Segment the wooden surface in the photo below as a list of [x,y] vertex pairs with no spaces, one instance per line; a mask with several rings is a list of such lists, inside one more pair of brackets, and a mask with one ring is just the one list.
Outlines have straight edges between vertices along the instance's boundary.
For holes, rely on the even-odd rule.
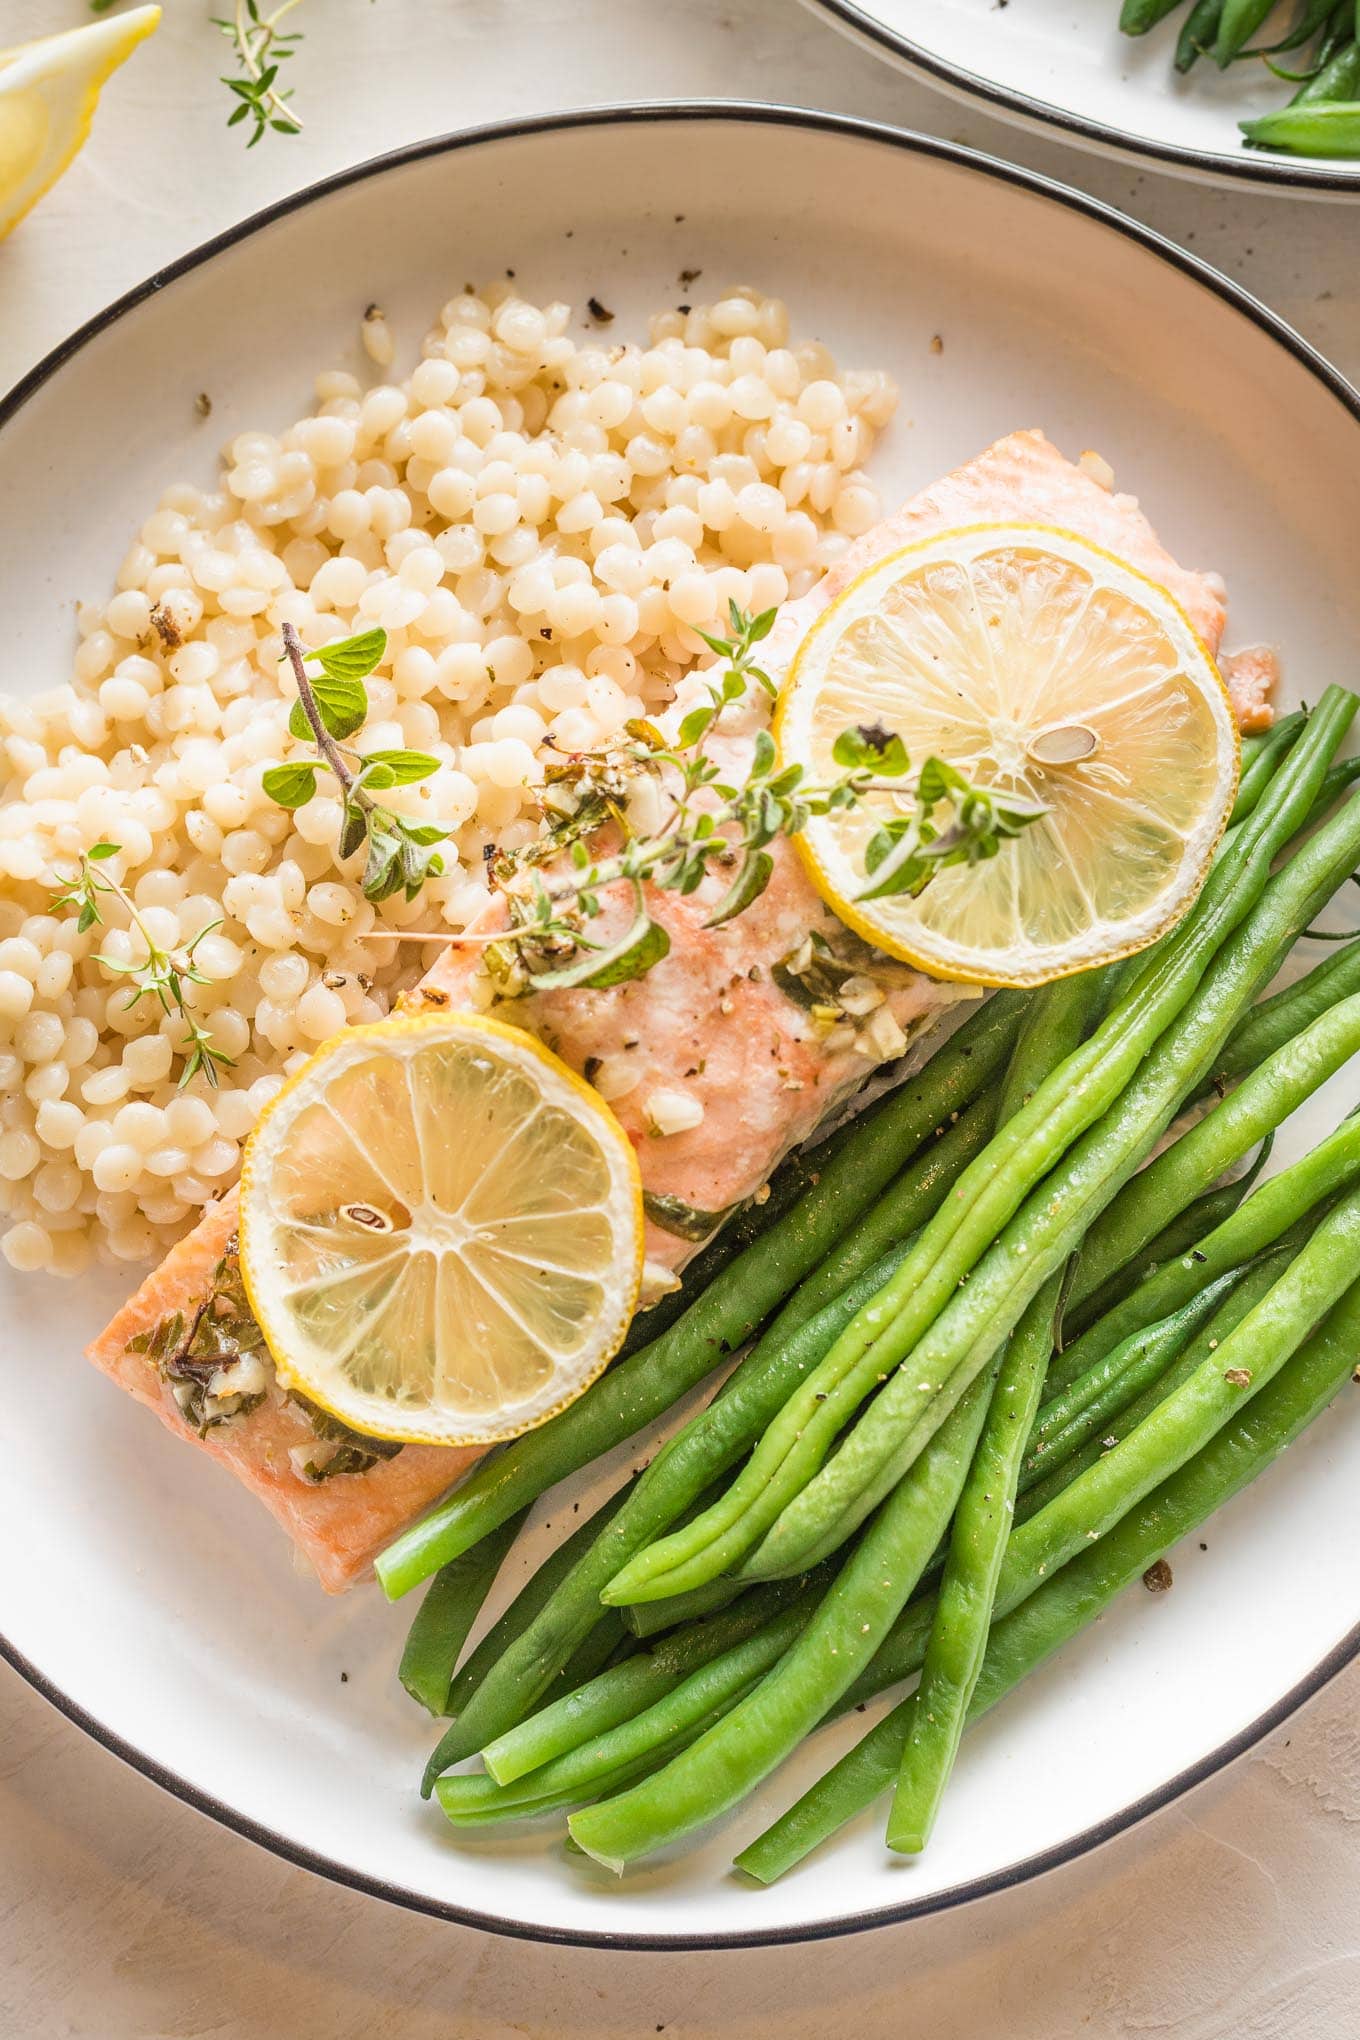
[[[0,2040],[508,2040],[508,2036],[729,2036],[741,2040],[930,2035],[932,2040],[1144,2040],[1353,2040],[1360,2035],[1360,1730],[1360,1666],[1232,1772],[1097,1855],[1033,1886],[958,1914],[840,1942],[731,1955],[613,1956],[492,1939],[397,1911],[294,1870],[173,1801],[90,1742],[8,1672],[0,1673]],[[574,104],[662,96],[742,96],[826,106],[942,134],[1030,165],[1123,207],[1235,275],[1360,378],[1360,275],[1356,207],[1202,188],[1032,139],[897,76],[784,0],[309,0],[296,19],[309,32],[292,68],[308,132],[246,152],[226,130],[207,0],[168,0],[165,26],[109,91],[91,143],[67,177],[0,253],[0,389],[83,320],[155,267],[287,190],[383,148],[459,125]],[[4,40],[49,32],[85,18],[83,0],[4,0]]]

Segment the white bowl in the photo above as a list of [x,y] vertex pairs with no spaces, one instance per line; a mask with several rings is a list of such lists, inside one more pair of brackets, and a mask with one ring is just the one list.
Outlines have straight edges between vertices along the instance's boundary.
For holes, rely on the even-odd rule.
[[[1360,519],[1360,399],[1296,337],[1225,279],[1088,199],[938,142],[776,108],[658,106],[539,121],[423,144],[300,193],[154,278],[58,349],[0,408],[0,486],[10,507],[0,577],[9,681],[37,689],[68,672],[74,598],[104,594],[136,524],[171,480],[211,475],[217,446],[246,425],[283,426],[304,408],[319,365],[353,364],[362,308],[381,300],[409,362],[433,311],[465,279],[511,270],[530,296],[604,299],[622,335],[680,296],[680,271],[701,269],[700,293],[746,278],[787,297],[799,332],[821,335],[847,364],[886,365],[902,385],[902,413],[875,465],[890,500],[940,474],[1012,427],[1041,423],[1070,453],[1097,446],[1146,504],[1176,554],[1227,573],[1236,641],[1267,635],[1284,644],[1291,698],[1354,676],[1360,612],[1353,546]],[[19,1670],[107,1746],[189,1801],[293,1860],[385,1897],[476,1925],[538,1938],[644,1946],[727,1945],[826,1935],[935,1909],[1024,1879],[1130,1824],[1247,1748],[1357,1649],[1360,1484],[1340,1411],[1176,1558],[1176,1590],[1155,1600],[1136,1590],[970,1738],[935,1843],[919,1865],[887,1860],[876,1820],[865,1820],[779,1885],[759,1891],[725,1875],[731,1854],[823,1766],[845,1735],[823,1736],[693,1854],[617,1883],[569,1861],[541,1834],[460,1844],[413,1788],[433,1733],[394,1680],[411,1604],[390,1608],[371,1587],[335,1603],[292,1573],[281,1537],[246,1494],[88,1368],[79,1353],[129,1284],[106,1274],[73,1286],[8,1275],[4,1479],[0,1483],[0,1631]],[[1310,1140],[1352,1102],[1340,1082],[1302,1117]]]
[[[1181,77],[1172,63],[1186,11],[1184,5],[1145,37],[1126,37],[1119,30],[1119,0],[973,0],[804,0],[804,4],[890,63],[925,79],[958,100],[980,103],[999,119],[1100,154],[1133,158],[1198,182],[1263,187],[1300,196],[1360,197],[1360,161],[1326,160],[1246,147],[1237,123],[1284,107],[1296,87],[1273,75],[1263,63],[1238,61],[1222,72],[1208,56]],[[1297,66],[1299,52],[1278,61]]]

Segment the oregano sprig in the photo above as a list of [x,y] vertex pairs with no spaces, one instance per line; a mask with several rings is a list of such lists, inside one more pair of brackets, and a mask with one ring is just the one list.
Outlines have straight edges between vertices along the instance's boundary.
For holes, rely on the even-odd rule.
[[446,840],[448,832],[438,826],[412,823],[372,796],[376,793],[422,781],[438,771],[440,760],[428,753],[406,749],[356,751],[346,743],[368,720],[368,697],[363,682],[379,664],[386,650],[386,633],[379,627],[316,650],[304,649],[293,625],[284,623],[282,640],[299,691],[287,724],[291,735],[313,744],[316,756],[271,767],[262,776],[263,791],[280,806],[296,811],[316,795],[319,772],[332,774],[341,793],[342,817],[336,853],[343,861],[368,845],[361,890],[370,901],[380,902],[401,891],[412,901],[427,880],[444,872],[444,859],[432,846]]
[[122,846],[102,840],[81,855],[77,870],[50,901],[54,911],[75,907],[79,932],[104,924],[100,896],[113,896],[122,904],[147,953],[141,960],[124,960],[97,953],[95,961],[130,980],[126,1004],[130,1009],[151,996],[166,1014],[177,1013],[187,1030],[178,1050],[183,1060],[178,1084],[183,1089],[200,1071],[211,1086],[217,1087],[220,1069],[233,1066],[234,1059],[215,1046],[210,1030],[204,1028],[188,1004],[185,986],[211,982],[195,961],[196,950],[205,938],[222,924],[220,917],[205,924],[187,943],[168,951],[157,942],[127,891],[112,874],[101,868]]

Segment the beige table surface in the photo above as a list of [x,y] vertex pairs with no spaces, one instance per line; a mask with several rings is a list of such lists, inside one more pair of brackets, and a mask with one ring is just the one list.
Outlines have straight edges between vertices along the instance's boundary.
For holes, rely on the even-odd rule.
[[[950,1916],[840,1942],[728,1955],[610,1955],[497,1940],[397,1911],[292,1869],[170,1799],[86,1739],[8,1672],[0,1673],[0,2040],[509,2040],[509,2036],[731,2036],[731,2040],[915,2040],[1143,2040],[1356,2040],[1360,2033],[1360,1666],[1231,1773],[1099,1854],[1024,1890]],[[575,104],[665,96],[742,96],[826,106],[958,138],[1077,184],[1143,219],[1241,279],[1360,380],[1360,208],[1204,188],[1034,140],[891,73],[786,0],[309,0],[297,23],[311,31],[294,66],[309,120],[305,137],[245,152],[223,126],[208,19],[222,0],[166,0],[166,25],[109,92],[92,141],[73,170],[0,254],[0,390],[104,303],[165,261],[276,196],[370,153],[459,125]],[[51,31],[84,18],[84,0],[0,0],[0,41]]]

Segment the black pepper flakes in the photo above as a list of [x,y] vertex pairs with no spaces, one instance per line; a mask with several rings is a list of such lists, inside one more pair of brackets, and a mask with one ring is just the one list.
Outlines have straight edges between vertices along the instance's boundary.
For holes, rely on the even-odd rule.
[[1163,1558],[1158,1560],[1148,1567],[1142,1576],[1144,1586],[1150,1593],[1162,1593],[1170,1590],[1173,1584],[1173,1571],[1167,1560]]
[[587,309],[592,319],[596,322],[602,324],[612,323],[615,314],[607,308],[603,304],[596,296],[592,295],[587,299]]

